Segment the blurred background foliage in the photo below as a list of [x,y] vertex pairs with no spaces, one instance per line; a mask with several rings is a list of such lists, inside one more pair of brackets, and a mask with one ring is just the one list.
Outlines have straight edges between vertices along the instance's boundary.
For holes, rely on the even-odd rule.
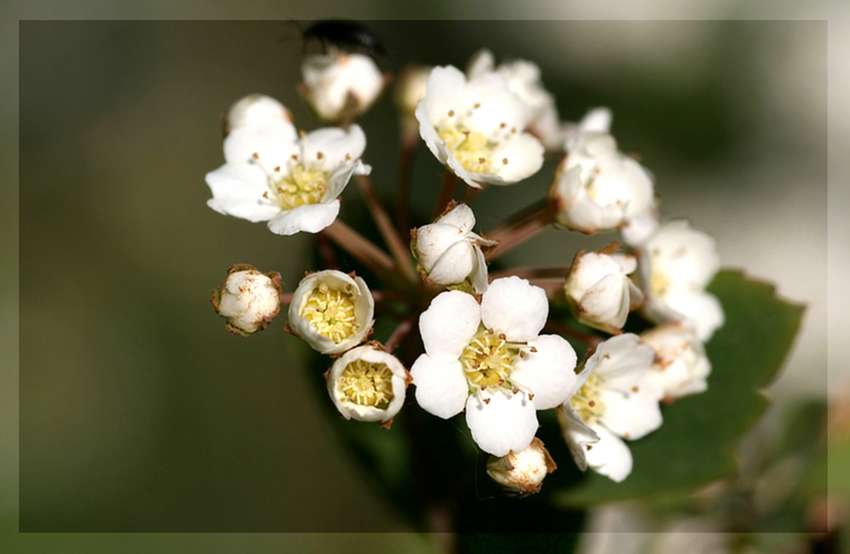
[[[13,535],[17,519],[16,473],[20,469],[21,531],[322,532],[407,531],[411,530],[340,447],[302,368],[308,352],[277,323],[249,341],[227,335],[208,298],[233,262],[252,263],[264,271],[279,270],[290,289],[312,262],[310,237],[275,237],[262,226],[220,216],[204,206],[209,193],[202,176],[221,164],[220,116],[235,99],[257,91],[277,97],[293,111],[297,125],[308,130],[320,126],[297,99],[299,35],[289,22],[31,22],[20,25],[20,467],[13,446],[16,432],[3,437],[1,540],[17,551],[201,551],[264,550],[434,551],[436,543],[417,534],[337,535]],[[491,48],[499,59],[521,57],[539,63],[546,86],[556,95],[563,119],[576,120],[590,107],[607,104],[615,113],[613,132],[624,150],[637,153],[655,175],[665,215],[685,217],[717,238],[722,261],[777,283],[779,294],[808,304],[804,330],[783,376],[771,387],[776,404],[741,454],[744,463],[790,432],[785,423],[800,404],[822,405],[827,399],[827,139],[826,22],[612,22],[401,22],[377,21],[372,24],[391,50],[384,68],[396,72],[406,61],[462,66],[481,46]],[[366,153],[378,190],[391,199],[396,166],[395,116],[387,96],[361,122],[370,141]],[[482,230],[544,193],[555,161],[528,183],[484,194],[476,211]],[[569,263],[576,248],[607,244],[552,231],[505,257],[511,263]],[[420,148],[414,187],[420,212],[429,213],[441,168]],[[829,454],[846,457],[848,420],[838,413]],[[13,264],[3,265],[3,313],[15,313]],[[620,530],[667,530],[680,528],[633,516]],[[597,531],[631,509],[594,515],[589,524]],[[689,513],[716,516],[719,507],[697,498]],[[359,199],[353,190],[346,192],[342,218],[357,213]],[[830,464],[830,482],[842,486],[847,465]],[[4,420],[14,421],[15,399],[3,397]],[[4,252],[14,252],[13,234],[3,234]],[[583,543],[581,548],[600,553],[605,545]],[[799,514],[790,520],[802,531]]]

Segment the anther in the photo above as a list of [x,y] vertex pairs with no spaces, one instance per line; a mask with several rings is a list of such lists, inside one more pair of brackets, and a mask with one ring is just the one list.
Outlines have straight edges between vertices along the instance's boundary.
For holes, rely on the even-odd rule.
[[274,169],[275,172],[279,172],[281,168],[279,167],[281,166],[276,166]]
[[536,347],[532,346],[530,349],[530,352],[535,353],[537,353],[537,351]]
[[515,387],[512,389],[512,393],[515,394],[517,394],[519,391],[519,389]]
[[256,152],[252,154],[252,158],[255,160],[259,160],[259,156]]
[[631,389],[633,393],[637,393],[639,390],[638,386],[633,386]]
[[503,158],[502,163],[506,165],[508,164],[508,158]]
[[506,123],[502,122],[499,127],[500,129],[504,129],[507,126]]
[[506,335],[504,333],[500,333],[498,336],[498,338],[502,340],[506,340]]
[[592,408],[596,405],[595,401],[592,400],[588,402],[588,406]]
[[455,113],[455,111],[453,110],[449,110],[449,117],[454,117]]
[[484,398],[483,401],[485,404],[489,404],[491,399],[489,398]]
[[291,157],[294,161],[298,161],[298,155],[296,154],[292,154]]
[[346,161],[350,161],[352,159],[350,154],[347,153],[345,156]]
[[265,191],[262,196],[264,196],[262,197],[266,199],[270,198],[268,196],[268,191]]
[[318,152],[317,153],[317,159],[321,160],[322,158],[323,160],[324,154],[320,151]]
[[586,448],[589,452],[592,448],[592,445],[588,445],[590,444],[586,445]]
[[475,103],[474,105],[474,109],[476,109],[480,108],[481,104],[479,103]]

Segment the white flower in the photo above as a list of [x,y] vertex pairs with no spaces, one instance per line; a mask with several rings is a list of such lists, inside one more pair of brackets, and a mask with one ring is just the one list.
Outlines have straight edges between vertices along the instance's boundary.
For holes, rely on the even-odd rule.
[[370,108],[383,91],[387,80],[371,57],[362,54],[342,52],[335,49],[329,54],[316,54],[305,57],[302,66],[303,85],[299,88],[301,93],[319,118],[331,122],[337,122],[343,119],[360,115]]
[[504,185],[515,183],[536,173],[542,167],[544,148],[532,134],[523,132],[528,122],[528,110],[524,103],[511,91],[504,76],[493,73],[485,73],[468,81],[462,72],[454,67],[434,67],[428,80],[426,97],[420,102],[416,110],[416,116],[420,124],[420,135],[440,162],[448,167],[470,186],[478,188],[483,183]]
[[506,490],[508,494],[523,496],[539,492],[545,477],[556,469],[556,465],[540,439],[534,438],[530,445],[520,452],[509,452],[506,456],[500,457],[491,456],[487,464],[487,472],[490,477]]
[[586,233],[611,230],[626,224],[633,218],[646,213],[653,204],[653,182],[648,172],[636,161],[618,151],[614,138],[606,133],[590,132],[581,135],[572,146],[567,156],[558,167],[550,192],[551,197],[557,210],[557,219],[560,224],[570,229]]
[[292,332],[304,339],[313,348],[323,354],[338,354],[358,345],[366,338],[372,327],[374,310],[374,301],[368,287],[363,279],[334,270],[325,270],[307,275],[299,284],[293,295],[289,308],[289,326]]
[[302,231],[316,233],[333,223],[339,211],[339,196],[354,174],[368,174],[372,169],[360,161],[366,142],[362,129],[355,124],[347,131],[337,128],[319,129],[296,139],[294,127],[286,122],[272,126],[245,126],[234,128],[224,141],[225,166],[207,174],[206,180],[213,194],[207,205],[222,214],[234,216],[254,222],[267,221],[271,231],[277,234],[290,235]]
[[430,306],[420,317],[419,326],[425,352],[416,361],[411,370],[416,388],[416,399],[423,409],[446,420],[466,409],[466,421],[474,440],[482,450],[497,456],[522,451],[532,442],[538,426],[536,410],[553,408],[565,402],[574,389],[576,354],[567,341],[556,335],[539,335],[548,318],[548,302],[545,291],[516,276],[493,281],[479,303],[472,295],[458,291],[445,292],[435,297]]
[[254,94],[245,97],[233,104],[228,112],[226,123],[228,133],[235,128],[244,127],[259,127],[272,128],[280,126],[283,133],[294,141],[296,137],[296,131],[291,122],[292,116],[288,109],[275,99],[261,94]]
[[661,426],[662,420],[659,404],[664,392],[651,376],[654,356],[653,348],[640,342],[639,337],[633,334],[623,334],[611,338],[600,344],[594,353],[586,362],[577,380],[577,386],[582,387],[559,410],[563,433],[576,463],[582,469],[589,467],[619,483],[631,472],[632,460],[628,447],[619,438],[638,439]]
[[577,123],[569,123],[564,124],[564,148],[568,151],[575,149],[584,134],[593,133],[609,133],[610,131],[613,115],[610,109],[606,107],[599,107],[589,110],[581,120]]
[[372,422],[389,422],[403,406],[409,374],[399,360],[390,354],[367,344],[350,350],[341,356],[332,366],[327,377],[327,386],[331,398],[340,413],[347,419]]
[[405,134],[415,132],[418,128],[418,123],[415,116],[415,111],[419,102],[426,96],[428,79],[433,68],[429,66],[408,65],[402,69],[394,88],[394,102],[401,116],[402,127]]
[[703,290],[711,281],[719,268],[720,263],[714,240],[709,235],[691,228],[685,220],[669,222],[660,228],[645,245],[640,258],[641,276],[648,299],[644,312],[651,320],[659,322],[682,321],[694,328],[700,341],[707,342],[717,328],[723,325],[724,319],[723,310],[717,298]]
[[676,398],[705,391],[707,387],[707,378],[711,371],[711,365],[702,344],[697,338],[695,331],[680,324],[673,323],[656,327],[641,334],[641,341],[650,345],[655,351],[655,360],[653,376],[662,388],[666,397]]
[[585,324],[611,332],[621,329],[625,323],[630,310],[638,306],[643,300],[643,292],[627,277],[637,269],[637,260],[632,256],[620,254],[593,253],[580,253],[576,257],[565,284],[565,292],[576,317]]
[[467,76],[471,80],[486,73],[495,72],[506,77],[510,90],[518,95],[528,108],[530,114],[527,129],[539,139],[548,151],[556,151],[563,147],[563,136],[558,112],[554,96],[545,89],[541,80],[540,68],[532,62],[521,59],[503,63],[496,67],[493,53],[486,49],[482,49],[472,58],[467,69]]
[[415,254],[421,269],[430,281],[444,286],[460,284],[468,278],[477,294],[486,291],[488,281],[487,265],[480,246],[495,246],[498,242],[487,240],[471,231],[476,222],[473,211],[466,204],[459,204],[450,211],[441,216],[433,223],[416,229],[412,241]]
[[212,301],[219,315],[227,319],[227,326],[231,332],[245,336],[265,328],[279,312],[281,296],[281,283],[280,274],[275,272],[263,274],[249,265],[235,265],[229,270],[227,279],[214,293]]

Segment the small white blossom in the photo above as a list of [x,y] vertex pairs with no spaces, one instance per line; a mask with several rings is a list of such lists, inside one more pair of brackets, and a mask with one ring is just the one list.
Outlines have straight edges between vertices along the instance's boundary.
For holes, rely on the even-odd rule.
[[415,116],[415,112],[419,102],[426,96],[428,79],[433,68],[429,66],[409,65],[402,69],[394,88],[394,102],[400,113],[403,131],[408,134],[418,129],[418,123]]
[[637,260],[632,256],[620,254],[592,253],[578,253],[565,283],[565,292],[577,319],[585,324],[611,332],[621,329],[626,321],[629,311],[640,305],[643,300],[643,294],[628,276],[637,269]]
[[416,108],[416,116],[420,124],[420,135],[436,158],[470,186],[478,188],[484,183],[503,185],[515,183],[534,174],[542,167],[544,148],[536,138],[524,131],[529,121],[528,109],[519,97],[510,90],[504,76],[493,73],[485,73],[469,81],[458,68],[447,66],[433,68],[427,83],[427,95]]
[[477,293],[481,293],[486,290],[488,282],[487,264],[480,246],[495,246],[498,242],[487,240],[471,231],[476,222],[473,211],[466,204],[459,204],[450,211],[441,216],[433,223],[416,229],[413,238],[413,249],[422,271],[429,281],[446,286],[459,284],[468,279]]
[[640,258],[641,276],[648,299],[643,312],[655,322],[681,321],[694,328],[700,341],[707,342],[717,328],[723,325],[724,319],[723,310],[717,298],[704,290],[714,277],[719,267],[720,263],[714,240],[709,235],[691,228],[685,220],[669,222],[660,228],[645,245]]
[[368,287],[362,278],[346,274],[336,270],[325,270],[307,275],[299,284],[293,295],[289,308],[289,326],[291,331],[305,340],[313,348],[323,354],[336,354],[344,352],[363,342],[373,326],[374,301]]
[[281,281],[279,273],[263,274],[250,265],[234,265],[229,271],[227,279],[214,293],[212,301],[219,315],[227,319],[227,326],[231,332],[245,336],[265,328],[279,312],[281,297]]
[[698,339],[694,330],[680,324],[673,323],[656,327],[641,334],[641,341],[649,345],[655,350],[655,360],[653,376],[663,389],[665,397],[676,398],[705,391],[707,387],[707,378],[711,371],[711,364],[701,343]]
[[368,174],[372,169],[359,160],[367,143],[362,128],[353,124],[348,131],[338,128],[319,129],[296,139],[294,127],[287,122],[272,126],[243,126],[234,128],[224,141],[225,165],[205,176],[213,195],[207,205],[220,213],[256,222],[267,221],[271,231],[277,234],[290,235],[303,231],[316,233],[333,223],[339,212],[339,196],[347,185],[352,175]]
[[296,131],[291,122],[292,116],[288,109],[275,99],[261,94],[254,94],[245,97],[233,104],[228,112],[226,124],[228,134],[233,129],[243,127],[270,128],[281,127],[282,132],[288,135],[294,141],[296,137]]
[[589,110],[581,120],[577,123],[565,122],[563,134],[565,143],[564,146],[567,151],[575,149],[584,134],[593,133],[610,133],[610,131],[613,115],[610,109],[606,107],[600,107]]
[[545,88],[541,80],[540,69],[537,65],[530,61],[518,59],[495,66],[495,58],[490,50],[482,49],[472,58],[467,69],[467,77],[471,80],[486,73],[494,72],[505,76],[510,90],[518,95],[528,108],[530,114],[527,129],[539,139],[548,151],[557,151],[563,147],[564,137],[554,96]]
[[340,413],[347,419],[353,419],[361,421],[387,423],[398,413],[404,402],[409,375],[399,360],[390,354],[370,345],[365,345],[350,350],[341,356],[332,366],[327,376],[327,386],[331,398]]
[[309,55],[304,60],[302,66],[303,84],[300,88],[300,92],[319,118],[332,123],[361,114],[368,110],[381,94],[386,84],[387,80],[371,57],[362,54],[347,53],[334,49],[330,53]]
[[539,335],[548,318],[548,302],[545,291],[516,276],[493,281],[479,303],[474,296],[460,291],[442,292],[420,317],[419,326],[425,352],[416,361],[411,369],[419,405],[428,412],[447,420],[465,409],[467,424],[474,440],[481,449],[496,456],[524,450],[532,441],[538,426],[536,410],[553,408],[565,402],[574,390],[576,354],[567,341],[556,335]]
[[633,334],[623,334],[611,338],[600,344],[594,353],[586,362],[577,380],[578,391],[559,410],[563,434],[578,467],[582,469],[589,467],[617,482],[626,478],[631,471],[632,461],[629,449],[621,439],[638,439],[661,426],[662,420],[659,404],[664,392],[651,376],[654,354],[652,347],[640,343],[639,337]]
[[519,452],[509,452],[506,456],[500,457],[491,456],[487,464],[487,473],[495,481],[509,494],[523,496],[539,492],[545,477],[556,469],[556,465],[540,439],[535,438],[528,447]]
[[654,202],[652,177],[636,160],[618,151],[614,138],[607,133],[589,132],[581,134],[570,149],[567,156],[558,167],[550,192],[551,197],[557,210],[557,221],[567,228],[589,234],[614,229],[628,224],[630,220],[647,212]]

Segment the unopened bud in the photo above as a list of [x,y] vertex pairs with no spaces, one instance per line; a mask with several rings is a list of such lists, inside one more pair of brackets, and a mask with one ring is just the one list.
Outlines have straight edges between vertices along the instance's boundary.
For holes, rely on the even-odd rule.
[[579,321],[591,326],[612,332],[623,328],[629,312],[643,301],[643,295],[638,287],[627,277],[637,269],[637,261],[633,256],[592,252],[577,255],[565,284],[565,293],[573,311]]
[[303,84],[299,89],[302,95],[318,117],[326,121],[335,123],[347,118],[358,116],[368,110],[381,94],[388,80],[381,72],[372,58],[363,54],[349,53],[334,50],[328,54],[316,54],[307,56],[302,65]]
[[401,71],[394,88],[394,102],[400,114],[403,131],[409,133],[418,133],[419,124],[415,117],[415,111],[418,104],[426,95],[427,89],[427,83],[432,67],[428,66],[408,65]]
[[252,266],[241,264],[232,266],[225,281],[213,294],[212,302],[219,315],[227,319],[227,327],[233,333],[246,336],[265,328],[279,312],[281,296],[281,278],[278,272],[263,274]]
[[545,476],[556,469],[556,465],[540,439],[534,438],[531,444],[519,453],[511,451],[506,456],[500,457],[491,456],[487,465],[487,473],[495,481],[510,495],[526,496],[540,491]]
[[273,98],[260,94],[252,94],[241,99],[232,105],[227,116],[227,131],[242,127],[267,128],[282,124],[291,126],[292,115],[286,107]]

